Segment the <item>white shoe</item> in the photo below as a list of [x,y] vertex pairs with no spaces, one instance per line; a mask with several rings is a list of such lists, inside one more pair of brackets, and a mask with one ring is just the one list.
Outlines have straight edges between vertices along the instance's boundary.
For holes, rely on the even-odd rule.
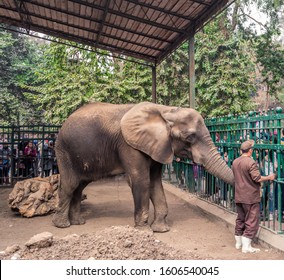
[[273,221],[273,214],[271,212],[269,215],[269,221]]
[[237,249],[241,249],[242,247],[242,236],[237,236],[235,235],[236,244],[235,245],[236,250]]
[[252,240],[243,236],[241,237],[242,241],[242,252],[245,253],[255,253],[260,251],[260,249],[252,247],[251,244],[251,242]]

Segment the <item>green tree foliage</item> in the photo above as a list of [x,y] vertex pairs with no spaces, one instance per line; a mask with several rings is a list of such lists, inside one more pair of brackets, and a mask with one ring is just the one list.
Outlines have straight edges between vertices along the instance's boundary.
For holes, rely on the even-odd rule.
[[103,55],[84,49],[79,45],[72,47],[60,43],[65,43],[61,39],[56,43],[52,43],[46,46],[42,62],[37,69],[36,74],[37,78],[35,84],[30,86],[25,86],[26,91],[26,97],[33,103],[38,105],[44,112],[44,117],[47,122],[51,123],[60,124],[74,111],[79,107],[87,103],[97,101],[115,103],[123,103],[136,102],[146,100],[149,95],[149,88],[151,85],[149,78],[149,70],[144,66],[132,64],[105,54]]
[[101,83],[97,84],[95,92],[95,97],[93,100],[105,102],[116,103],[135,103],[143,101],[151,101],[151,69],[147,66],[142,64],[136,63],[122,59],[113,57],[111,61],[112,61],[112,66],[109,72],[107,77],[101,81]]
[[35,106],[26,99],[21,88],[21,83],[28,83],[32,82],[34,78],[32,74],[38,59],[38,49],[34,42],[30,41],[27,37],[15,32],[11,32],[0,29],[0,105],[0,120],[1,124],[11,124],[28,123],[32,122],[37,115]]
[[188,72],[189,74],[188,65],[188,45],[189,44],[185,43],[160,64],[157,69],[157,82],[158,80],[157,89],[157,102],[166,105],[187,106],[189,101],[188,95],[189,89],[189,85]]
[[[196,36],[195,56],[196,62],[196,95],[197,109],[205,115],[210,116],[244,112],[255,107],[252,97],[256,94],[256,88],[259,82],[256,75],[260,72],[262,76],[262,82],[266,83],[269,93],[277,97],[283,83],[283,48],[276,44],[275,36],[279,30],[279,17],[283,8],[283,0],[237,0],[232,8],[225,11],[201,30]],[[188,106],[188,65],[187,42],[161,64],[158,71],[158,101],[166,104]],[[253,4],[268,16],[268,24],[262,28],[265,32],[261,34],[256,32],[256,28],[263,26],[261,19],[255,20],[247,11]]]
[[104,73],[104,69],[108,67],[105,56],[102,60],[98,60],[95,53],[75,48],[58,43],[50,43],[45,45],[43,57],[35,72],[36,79],[35,83],[23,85],[26,91],[25,95],[32,103],[37,105],[43,111],[45,122],[60,123],[70,115],[77,108],[88,102],[94,93],[94,85]]
[[262,78],[261,83],[266,85],[266,111],[269,106],[270,96],[274,96],[277,99],[279,99],[279,94],[283,86],[280,81],[283,80],[284,66],[284,49],[280,45],[273,41],[273,33],[268,32],[255,39],[255,46],[256,52],[255,50],[257,62],[260,66],[260,70]]
[[[244,36],[249,44],[253,52],[252,60],[255,62],[256,68],[256,72],[260,74],[261,79],[258,79],[258,84],[263,85],[266,89],[266,95],[265,110],[267,110],[270,104],[270,95],[277,99],[281,96],[281,92],[283,88],[284,58],[284,48],[277,40],[281,32],[279,23],[282,16],[283,19],[284,4],[284,0],[256,0],[258,1],[246,0],[242,1],[238,0],[236,5],[241,12],[239,21],[238,22],[238,26]],[[254,3],[267,19],[265,23],[257,19],[245,12],[245,5],[252,5]],[[249,19],[250,25],[247,24]]]
[[[195,54],[196,72],[196,97],[197,109],[204,115],[208,116],[219,115],[242,112],[251,109],[253,106],[250,100],[250,95],[254,88],[252,81],[251,74],[253,71],[253,65],[246,50],[246,42],[237,34],[230,32],[231,26],[224,13],[223,16],[218,18],[210,23],[200,32],[196,36]],[[158,69],[158,102],[170,105],[188,106],[189,94],[189,82],[188,75],[189,71],[188,60],[188,43],[186,42],[162,63]]]
[[216,20],[208,24],[196,37],[196,87],[197,91],[196,95],[197,107],[200,112],[207,116],[224,115],[231,113],[238,113],[246,111],[252,108],[252,103],[250,99],[250,94],[254,89],[251,74],[254,70],[253,65],[246,50],[247,44],[240,35],[230,32],[232,27],[228,20],[223,15]]

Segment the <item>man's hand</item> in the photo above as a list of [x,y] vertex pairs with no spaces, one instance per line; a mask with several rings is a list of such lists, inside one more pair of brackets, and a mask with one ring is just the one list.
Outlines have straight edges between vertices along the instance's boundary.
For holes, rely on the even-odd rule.
[[268,181],[272,180],[271,181],[275,180],[276,176],[276,174],[272,173],[266,176],[260,176],[262,177],[258,180],[259,184],[261,182]]
[[276,176],[276,174],[274,173],[270,174],[266,177],[269,177],[268,181],[269,180],[273,180],[271,181],[275,180]]

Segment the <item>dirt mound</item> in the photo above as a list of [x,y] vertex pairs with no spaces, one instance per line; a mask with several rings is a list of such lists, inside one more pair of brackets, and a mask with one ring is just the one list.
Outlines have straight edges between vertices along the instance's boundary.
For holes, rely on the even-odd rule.
[[[97,234],[85,234],[81,235],[73,234],[60,239],[54,237],[50,246],[42,248],[39,246],[31,246],[31,241],[27,242],[24,248],[14,245],[2,252],[0,258],[5,259],[21,259],[36,260],[40,259],[51,260],[80,260],[84,259],[109,260],[114,260],[118,259],[125,260],[147,260],[192,259],[201,259],[198,255],[191,252],[177,250],[156,239],[151,231],[141,231],[129,226],[114,226],[95,233]],[[49,240],[51,239],[49,235]]]

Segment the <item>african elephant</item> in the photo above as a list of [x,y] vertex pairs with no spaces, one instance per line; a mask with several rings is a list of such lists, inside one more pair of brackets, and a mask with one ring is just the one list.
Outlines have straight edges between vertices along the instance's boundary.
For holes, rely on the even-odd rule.
[[136,104],[118,105],[103,103],[96,103],[85,105],[73,113],[64,123],[58,135],[55,148],[61,179],[59,191],[59,203],[58,208],[53,218],[53,223],[58,227],[67,227],[71,224],[81,224],[85,222],[80,215],[80,202],[83,189],[91,182],[106,177],[124,173],[127,175],[134,199],[135,213],[135,226],[140,227],[147,226],[150,199],[154,207],[154,220],[151,226],[152,230],[158,232],[164,232],[169,230],[166,220],[168,211],[161,178],[163,164],[171,163],[174,156],[192,159],[195,163],[203,165],[207,171],[228,183],[233,184],[233,174],[231,170],[222,159],[212,141],[209,133],[200,114],[193,109],[172,107],[146,102]]

